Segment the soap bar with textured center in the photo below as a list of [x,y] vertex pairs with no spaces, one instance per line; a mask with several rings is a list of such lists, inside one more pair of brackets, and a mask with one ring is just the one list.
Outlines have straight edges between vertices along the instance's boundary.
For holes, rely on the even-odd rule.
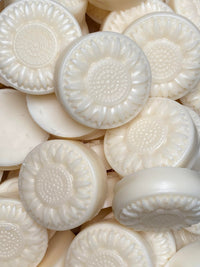
[[20,170],[19,179],[19,193],[25,208],[37,222],[47,228],[55,230],[66,230],[74,228],[93,218],[99,211],[102,207],[106,197],[106,191],[107,187],[106,180],[106,172],[103,164],[93,151],[90,150],[80,143],[75,141],[57,140],[50,140],[38,146],[30,152],[24,161]]
[[133,23],[125,30],[124,34],[133,40],[142,48],[150,63],[152,74],[152,81],[151,96],[158,96],[167,97],[175,100],[185,95],[197,86],[197,84],[200,78],[200,33],[193,23],[192,23],[184,17],[175,14],[163,12],[147,14]]
[[56,68],[56,94],[66,110],[75,120],[89,127],[103,129],[118,127],[126,123],[136,116],[141,110],[145,104],[149,96],[149,92],[151,84],[151,74],[149,64],[142,50],[131,40],[122,34],[107,32],[97,32],[81,38],[69,49],[61,56]]
[[0,251],[0,263],[1,267],[15,266],[26,267],[36,267],[45,255],[47,249],[48,243],[48,237],[46,229],[45,229],[40,226],[33,220],[31,218],[24,209],[21,202],[17,200],[9,199],[0,199],[0,238],[1,242]]
[[47,94],[54,91],[54,70],[56,61],[61,52],[65,48],[73,41],[82,35],[81,30],[76,20],[67,9],[54,1],[48,0],[21,0],[23,1],[18,1],[8,6],[0,13],[0,74],[12,87],[29,94]]

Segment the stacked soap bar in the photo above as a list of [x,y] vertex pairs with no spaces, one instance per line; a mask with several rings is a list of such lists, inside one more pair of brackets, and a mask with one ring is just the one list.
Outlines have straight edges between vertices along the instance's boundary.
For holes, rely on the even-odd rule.
[[0,5],[0,199],[0,267],[7,267],[162,267],[200,267],[200,228],[200,100],[199,96],[200,76],[200,2],[187,0],[123,0],[69,0],[1,0]]

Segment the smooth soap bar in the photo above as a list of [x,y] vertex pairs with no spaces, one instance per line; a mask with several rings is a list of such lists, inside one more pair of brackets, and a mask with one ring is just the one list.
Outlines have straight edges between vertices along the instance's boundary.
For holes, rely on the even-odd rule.
[[160,232],[172,229],[177,230],[194,224],[200,222],[200,173],[184,168],[162,167],[155,167],[157,168],[146,169],[135,173],[119,181],[115,187],[115,193],[112,206],[115,217],[120,223],[137,231],[153,231]]

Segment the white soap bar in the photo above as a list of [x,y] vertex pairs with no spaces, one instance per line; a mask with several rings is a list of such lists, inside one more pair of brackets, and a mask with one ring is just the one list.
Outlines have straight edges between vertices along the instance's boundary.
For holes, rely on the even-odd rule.
[[120,223],[139,231],[154,231],[159,232],[171,229],[175,229],[175,230],[192,225],[196,223],[200,222],[200,173],[188,169],[168,167],[158,167],[156,168],[146,169],[135,173],[122,179],[115,187],[115,193],[112,206],[115,217]]
[[151,84],[151,74],[149,64],[143,52],[135,43],[125,36],[121,34],[108,32],[98,32],[86,36],[79,39],[74,46],[69,49],[60,57],[56,70],[56,93],[67,112],[77,121],[89,127],[101,129],[105,129],[117,127],[126,123],[136,116],[141,111],[149,96],[149,92]]
[[191,21],[200,29],[200,4],[199,0],[192,0],[194,1],[188,0],[168,0],[169,3],[168,4],[173,8],[176,13],[181,15],[187,18]]
[[27,213],[24,209],[22,204],[20,201],[11,199],[0,199],[0,238],[1,242],[0,251],[0,263],[1,267],[15,266],[18,267],[36,267],[45,255],[47,249],[48,243],[48,238],[47,231],[36,223]]
[[157,12],[144,16],[133,23],[125,30],[124,34],[133,40],[142,48],[150,63],[152,74],[152,79],[151,96],[156,96],[167,97],[175,100],[185,95],[197,86],[200,76],[200,44],[200,33],[193,23],[181,16],[175,14],[164,12]]
[[153,252],[154,258],[154,267],[163,267],[168,261],[176,252],[176,245],[174,237],[172,233],[172,232],[167,231],[165,232],[158,233],[152,232],[142,232],[140,233],[144,239],[148,242]]
[[112,169],[112,168],[108,162],[105,156],[104,149],[103,140],[94,140],[92,141],[91,141],[87,143],[85,143],[85,145],[94,151],[101,159],[102,160],[107,171]]
[[64,231],[60,232],[57,232],[49,242],[47,251],[45,255],[45,256],[41,262],[37,267],[64,267],[65,265],[65,260],[68,249],[75,235],[70,231]]
[[189,93],[185,96],[180,99],[180,102],[185,105],[191,108],[200,116],[200,82],[197,87],[196,86],[195,90],[190,93]]
[[174,230],[173,232],[176,243],[177,250],[178,250],[185,246],[195,242],[198,241],[200,241],[200,235],[196,234],[194,234],[182,228],[183,229],[177,230],[179,231]]
[[139,18],[147,14],[154,12],[159,12],[163,11],[168,12],[173,12],[171,8],[167,5],[159,0],[149,0],[142,2],[140,4],[129,9],[125,9],[117,11],[110,12],[110,14],[106,17],[101,26],[101,30],[104,31],[109,31],[123,33],[129,25]]
[[129,8],[133,6],[135,6],[142,2],[140,1],[145,1],[143,0],[122,0],[124,1],[118,0],[89,0],[90,3],[97,7],[107,10],[119,10]]
[[107,130],[94,129],[94,131],[90,134],[87,135],[80,138],[78,139],[82,140],[87,141],[99,139],[103,139],[105,135],[106,131]]
[[89,34],[89,29],[85,19],[84,19],[80,25],[83,37],[84,36],[86,35]]
[[94,21],[99,24],[101,24],[108,15],[110,12],[106,10],[99,8],[95,6],[90,3],[88,3],[87,10],[87,15]]
[[36,123],[43,129],[47,132],[51,134],[59,137],[70,138],[76,138],[84,136],[92,133],[96,130],[82,125],[73,120],[69,114],[67,113],[59,102],[54,94],[49,94],[51,95],[39,96],[27,95],[27,102],[28,110],[30,114]]
[[66,8],[52,0],[20,0],[8,6],[0,13],[0,74],[12,87],[29,94],[47,94],[54,91],[54,72],[56,60],[62,51],[71,43],[82,35],[81,30],[76,20]]
[[0,185],[0,198],[12,198],[19,199],[18,184],[18,178],[11,178],[13,179],[6,180],[2,183]]
[[193,243],[184,247],[177,252],[169,261],[165,266],[166,267],[199,267],[200,265],[200,252],[199,254],[200,248],[200,241]]
[[49,135],[38,126],[32,119],[28,112],[26,104],[26,99],[25,95],[20,92],[16,90],[10,89],[4,89],[0,91],[0,123],[1,127],[0,136],[0,169],[6,170],[13,169],[19,169],[19,165],[21,164],[28,153],[37,145],[47,140]]
[[138,234],[116,223],[112,222],[102,222],[90,226],[86,228],[78,234],[72,242],[67,254],[65,265],[65,267],[72,267],[79,266],[83,267],[96,266],[120,266],[149,267],[153,267],[152,257],[150,249],[148,245],[142,237]]
[[198,134],[190,115],[184,107],[175,101],[165,98],[152,97],[149,100],[138,116],[130,122],[120,127],[113,129],[107,131],[104,140],[104,149],[105,155],[112,168],[122,176],[129,175],[139,170],[159,166],[174,166],[192,168],[198,156],[199,150],[199,141]]
[[47,228],[60,231],[74,228],[93,218],[99,211],[102,207],[105,200],[107,188],[106,178],[106,171],[103,164],[96,154],[79,142],[62,140],[50,140],[38,146],[30,152],[24,161],[20,170],[19,179],[19,191],[24,207],[37,222]]
[[191,233],[195,234],[200,235],[200,223],[192,225],[189,227],[185,228],[185,230],[189,231]]

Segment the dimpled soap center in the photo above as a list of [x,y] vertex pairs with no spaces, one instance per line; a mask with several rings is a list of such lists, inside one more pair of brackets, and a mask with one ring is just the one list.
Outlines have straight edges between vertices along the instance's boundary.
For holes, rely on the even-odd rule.
[[146,222],[147,226],[150,227],[155,228],[155,225],[167,225],[168,228],[171,228],[175,226],[180,224],[181,223],[183,219],[179,215],[173,214],[166,214],[166,211],[163,211],[163,214],[156,214],[149,215],[151,214],[146,215],[143,221]]
[[179,46],[166,39],[162,38],[164,39],[160,39],[149,42],[148,43],[144,48],[144,51],[150,63],[151,68],[152,72],[152,77],[155,83],[156,82],[167,82],[175,78],[177,74],[181,71],[182,61],[182,56],[181,51]]
[[88,72],[88,76],[87,78],[89,94],[91,95],[96,103],[101,105],[110,106],[116,105],[126,99],[131,89],[130,82],[130,78],[128,72],[126,68],[122,63],[110,58],[106,58],[92,64]]
[[72,188],[72,176],[63,166],[59,165],[57,166],[46,167],[41,170],[41,172],[37,175],[36,184],[36,190],[39,197],[44,203],[50,206],[58,206],[62,203],[64,202],[70,197]]
[[23,243],[22,234],[18,226],[14,225],[15,224],[4,223],[0,223],[0,263],[1,261],[1,260],[13,258],[20,254],[21,248],[23,247]]
[[49,64],[55,56],[57,51],[57,44],[56,39],[52,31],[44,25],[36,24],[29,24],[20,28],[15,37],[14,43],[14,47],[15,53],[20,62],[26,66],[34,68],[44,67],[44,66]]
[[92,256],[91,254],[91,257],[87,264],[88,267],[119,267],[123,266],[125,267],[127,266],[120,256],[115,252],[111,250],[103,250],[103,249],[98,251]]
[[141,119],[132,125],[128,131],[127,138],[130,148],[135,150],[139,153],[152,152],[162,145],[162,144],[166,139],[167,134],[167,130],[165,126],[161,121],[155,119],[153,120],[145,119]]

